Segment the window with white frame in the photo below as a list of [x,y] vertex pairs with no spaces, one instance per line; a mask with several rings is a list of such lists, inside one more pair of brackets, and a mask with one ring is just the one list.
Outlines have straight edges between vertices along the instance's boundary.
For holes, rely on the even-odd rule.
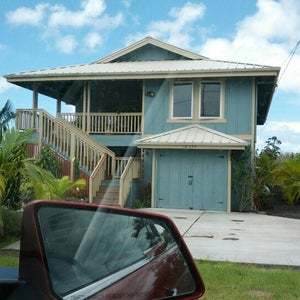
[[191,82],[175,82],[173,86],[173,90],[172,109],[173,107],[172,116],[174,118],[191,118],[192,116],[193,94],[193,83]]
[[221,83],[219,82],[202,82],[201,85],[200,106],[200,117],[220,117],[221,115]]

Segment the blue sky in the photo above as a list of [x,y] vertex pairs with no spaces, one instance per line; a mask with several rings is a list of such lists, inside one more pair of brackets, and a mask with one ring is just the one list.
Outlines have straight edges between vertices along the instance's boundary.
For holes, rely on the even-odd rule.
[[[38,0],[15,0],[13,1],[1,1],[0,6],[0,106],[7,99],[11,99],[16,108],[30,107],[32,94],[24,89],[13,87],[4,81],[1,75],[27,70],[90,62],[113,51],[123,47],[130,42],[149,34],[166,41],[216,59],[225,59],[281,66],[300,37],[300,3],[296,0],[225,0],[204,1],[166,0],[119,0],[74,0],[70,1]],[[283,149],[287,151],[300,151],[300,51],[299,49],[281,81],[274,97],[267,123],[258,129],[258,146],[269,136],[276,135],[283,141]],[[45,97],[40,97],[40,106],[53,112],[55,101]]]

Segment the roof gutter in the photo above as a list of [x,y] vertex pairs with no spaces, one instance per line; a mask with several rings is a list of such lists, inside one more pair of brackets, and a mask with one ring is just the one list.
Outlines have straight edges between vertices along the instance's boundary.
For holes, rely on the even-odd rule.
[[274,67],[262,70],[218,70],[201,72],[197,71],[189,71],[167,72],[145,73],[140,72],[138,73],[127,73],[105,74],[106,73],[99,74],[95,74],[91,73],[83,74],[75,73],[77,74],[66,74],[24,75],[7,75],[3,76],[11,83],[18,82],[45,81],[55,81],[78,80],[101,80],[124,79],[153,79],[176,78],[203,77],[230,77],[253,76],[278,76],[279,71],[280,69]]

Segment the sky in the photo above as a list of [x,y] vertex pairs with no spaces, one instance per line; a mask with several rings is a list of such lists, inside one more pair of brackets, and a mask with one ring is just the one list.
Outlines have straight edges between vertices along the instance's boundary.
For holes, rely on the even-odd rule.
[[[0,5],[0,107],[9,98],[16,108],[31,108],[32,92],[7,83],[2,75],[23,71],[91,62],[148,35],[155,37],[214,59],[230,60],[276,66],[286,67],[288,58],[300,37],[300,0],[201,0],[175,0],[63,0],[13,0],[7,1],[1,0]],[[280,80],[273,99],[266,124],[258,127],[258,135],[257,146],[261,148],[268,137],[276,135],[282,142],[282,151],[300,151],[300,46]],[[45,97],[40,97],[39,106],[53,113],[55,109],[55,100]],[[63,106],[62,110],[69,111],[69,107]]]

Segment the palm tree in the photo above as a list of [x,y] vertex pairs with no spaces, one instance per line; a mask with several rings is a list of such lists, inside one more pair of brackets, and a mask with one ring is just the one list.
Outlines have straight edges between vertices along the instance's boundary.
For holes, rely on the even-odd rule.
[[13,108],[11,103],[8,99],[5,104],[1,110],[0,111],[0,140],[1,142],[4,132],[6,132],[8,128],[9,130],[9,125],[11,121],[11,120],[15,118],[15,113],[13,110]]

